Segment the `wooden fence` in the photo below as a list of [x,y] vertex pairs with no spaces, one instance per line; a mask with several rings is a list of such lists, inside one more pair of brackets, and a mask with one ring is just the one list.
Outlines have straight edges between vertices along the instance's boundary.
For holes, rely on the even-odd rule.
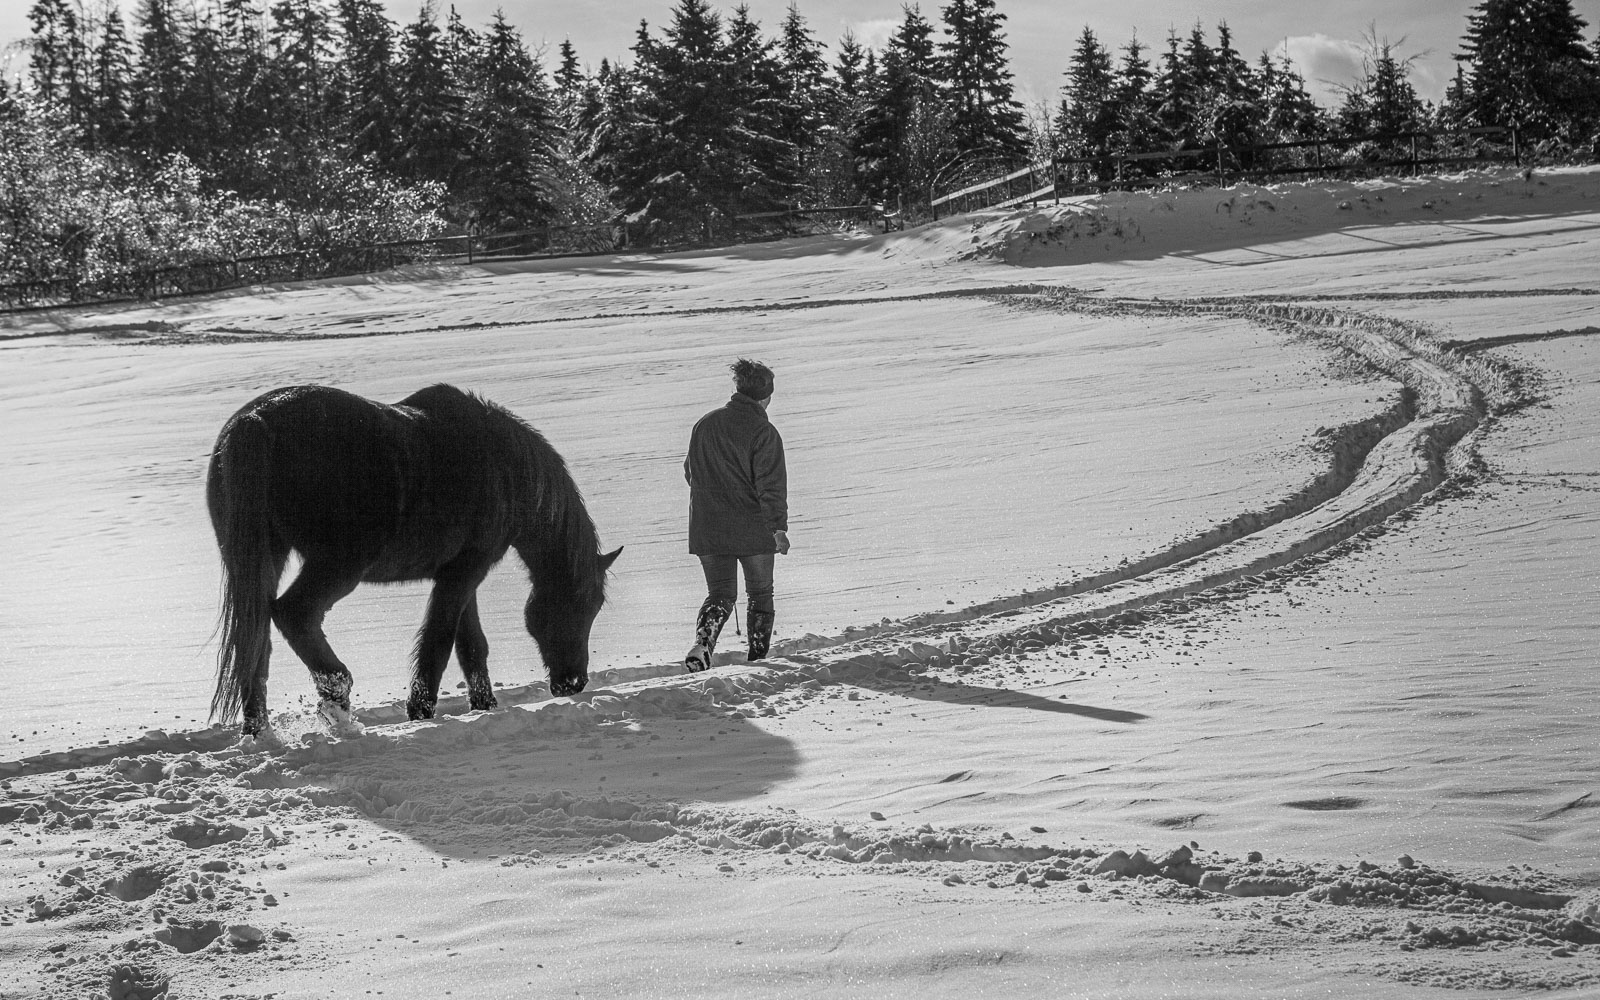
[[1429,167],[1499,162],[1521,163],[1520,135],[1515,128],[1489,127],[1452,132],[1434,131],[1301,140],[1290,142],[1114,154],[1096,157],[1060,158],[1048,163],[1030,164],[941,195],[930,191],[930,205],[934,216],[988,209],[998,209],[1070,195],[1180,184],[1225,184],[1233,181],[1274,177],[1409,171],[1413,174]]
[[172,265],[130,269],[90,281],[74,274],[0,285],[0,312],[79,304],[147,300],[202,293],[258,284],[369,273],[413,263],[469,263],[481,260],[514,260],[610,252],[629,243],[629,226],[550,226],[509,233],[463,235],[345,247],[317,247],[279,253],[186,262]]
[[484,260],[506,261],[610,253],[627,249],[676,249],[777,238],[789,224],[821,218],[845,218],[883,226],[885,232],[900,225],[898,213],[878,205],[860,204],[839,206],[793,207],[775,211],[710,217],[698,233],[668,232],[652,222],[620,222],[598,226],[549,226],[509,233],[463,235],[356,246],[309,248],[295,251],[131,269],[89,282],[74,274],[0,285],[0,313],[80,304],[148,300],[202,293],[265,283],[370,273],[412,263],[471,263]]

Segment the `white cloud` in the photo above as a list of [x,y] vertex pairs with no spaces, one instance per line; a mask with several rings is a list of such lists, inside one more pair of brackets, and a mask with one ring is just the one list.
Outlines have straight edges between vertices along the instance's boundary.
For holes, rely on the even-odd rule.
[[881,53],[900,23],[900,19],[893,18],[847,22],[847,26],[854,35],[858,43],[864,47],[875,50]]
[[1287,55],[1294,68],[1306,79],[1307,87],[1313,96],[1326,101],[1340,95],[1340,86],[1349,86],[1362,78],[1366,46],[1361,42],[1333,38],[1320,34],[1287,37],[1274,48],[1271,55],[1275,60]]
[[[1287,37],[1271,50],[1271,56],[1275,61],[1287,55],[1294,67],[1306,80],[1307,89],[1314,98],[1327,105],[1336,105],[1344,98],[1341,88],[1358,82],[1364,74],[1364,65],[1371,48],[1369,40],[1356,41],[1316,35]],[[1393,53],[1400,59],[1410,56],[1409,79],[1420,98],[1437,102],[1441,99],[1454,70],[1448,60],[1441,61],[1430,52],[1411,54],[1401,46],[1403,38]]]

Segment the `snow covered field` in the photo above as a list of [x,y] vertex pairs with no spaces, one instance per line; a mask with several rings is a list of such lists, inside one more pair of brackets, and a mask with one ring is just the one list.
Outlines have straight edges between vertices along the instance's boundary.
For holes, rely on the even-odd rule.
[[[165,303],[9,318],[0,323],[0,458],[7,471],[0,632],[9,711],[0,735],[0,997],[214,997],[477,996],[1180,996],[1600,995],[1600,725],[1594,664],[1600,412],[1599,170],[1570,170],[1090,198],[871,238],[841,236],[722,251],[435,269]],[[607,547],[626,545],[596,629],[590,691],[552,701],[518,618],[526,584],[512,558],[480,596],[502,710],[407,724],[397,704],[425,587],[362,588],[329,616],[329,640],[353,668],[364,737],[331,742],[314,730],[306,671],[279,644],[270,705],[295,745],[280,755],[241,754],[206,724],[218,576],[201,483],[211,441],[227,414],[266,388],[321,381],[389,400],[438,380],[476,390],[530,419],[569,460]],[[779,563],[777,658],[690,678],[675,669],[702,584],[683,543],[687,428],[728,394],[725,363],[743,353],[778,371],[772,414],[789,446],[795,551]]]

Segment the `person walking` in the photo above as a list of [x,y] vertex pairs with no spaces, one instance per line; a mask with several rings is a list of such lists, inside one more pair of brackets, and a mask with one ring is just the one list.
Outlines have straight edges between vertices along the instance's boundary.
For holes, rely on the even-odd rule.
[[748,660],[759,660],[768,653],[774,624],[773,579],[776,554],[788,554],[790,545],[787,534],[787,476],[782,438],[766,414],[774,389],[774,375],[765,364],[741,358],[731,365],[736,390],[727,404],[703,416],[694,426],[685,463],[685,476],[690,488],[689,551],[700,559],[708,591],[696,620],[694,642],[683,661],[690,672],[708,670],[721,630],[734,609],[738,591],[738,572],[742,567],[748,598]]

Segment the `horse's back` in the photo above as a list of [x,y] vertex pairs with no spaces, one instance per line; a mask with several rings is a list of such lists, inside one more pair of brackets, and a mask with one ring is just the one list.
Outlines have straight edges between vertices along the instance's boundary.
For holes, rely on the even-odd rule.
[[262,481],[267,484],[267,506],[274,528],[289,546],[305,555],[314,552],[341,553],[357,559],[374,559],[387,541],[400,530],[410,496],[417,449],[414,429],[404,411],[331,386],[301,385],[272,390],[251,401],[232,416],[219,436],[216,455],[223,460],[259,462]]

